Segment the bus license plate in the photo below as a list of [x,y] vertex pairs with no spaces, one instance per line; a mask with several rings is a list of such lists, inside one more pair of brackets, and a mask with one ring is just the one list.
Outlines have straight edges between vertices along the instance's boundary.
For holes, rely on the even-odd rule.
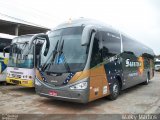
[[49,91],[49,95],[53,96],[57,96],[57,92],[55,91]]

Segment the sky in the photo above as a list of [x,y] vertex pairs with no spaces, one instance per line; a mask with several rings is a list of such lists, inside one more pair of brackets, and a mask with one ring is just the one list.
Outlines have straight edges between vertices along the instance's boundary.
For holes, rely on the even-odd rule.
[[37,24],[51,28],[55,27],[59,24],[70,19],[76,19],[81,17],[95,19],[111,25],[116,28],[141,42],[150,47],[154,50],[155,54],[160,54],[160,0],[0,0],[0,13],[1,13],[18,18]]

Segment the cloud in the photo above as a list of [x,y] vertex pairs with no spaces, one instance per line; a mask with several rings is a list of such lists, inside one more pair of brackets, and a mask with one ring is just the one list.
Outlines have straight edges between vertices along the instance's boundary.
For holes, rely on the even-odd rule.
[[0,11],[5,13],[34,23],[53,28],[62,22],[67,20],[70,18],[74,19],[75,18],[83,17],[96,19],[106,23],[111,24],[117,28],[132,36],[136,39],[147,45],[153,49],[155,49],[154,50],[156,54],[160,54],[160,50],[158,44],[159,39],[160,40],[159,33],[160,35],[160,13],[159,15],[160,10],[159,6],[160,4],[159,0],[103,0],[92,0],[94,1],[86,0],[60,0],[56,1],[50,0],[11,0],[3,0],[5,1],[0,1]]

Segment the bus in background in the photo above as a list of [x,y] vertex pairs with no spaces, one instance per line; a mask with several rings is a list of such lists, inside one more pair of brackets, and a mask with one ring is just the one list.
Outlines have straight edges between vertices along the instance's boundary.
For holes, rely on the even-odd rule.
[[6,81],[6,70],[8,62],[9,52],[10,51],[6,51],[6,55],[4,57],[3,53],[3,49],[8,46],[10,45],[12,40],[15,36],[10,35],[6,34],[0,33],[0,82],[3,81],[3,82]]
[[[8,66],[7,71],[7,77],[6,79],[7,83],[16,84],[21,86],[30,87],[34,87],[35,69],[34,69],[37,63],[37,60],[39,56],[39,52],[46,36],[47,35],[41,34],[27,34],[29,35],[24,35],[14,38],[10,46],[10,50]],[[35,56],[32,54],[35,53]]]
[[35,88],[37,94],[41,96],[55,99],[82,103],[86,103],[100,98],[108,96],[111,100],[115,100],[119,96],[120,91],[130,87],[141,83],[148,84],[152,78],[154,74],[154,65],[153,67],[154,57],[153,59],[154,54],[153,50],[135,40],[120,32],[102,23],[92,20],[82,18],[68,23],[61,24],[55,29],[48,33],[49,42],[45,42],[42,47],[40,55],[39,64],[36,71]]
[[155,69],[156,71],[160,71],[160,59],[156,58],[155,61]]

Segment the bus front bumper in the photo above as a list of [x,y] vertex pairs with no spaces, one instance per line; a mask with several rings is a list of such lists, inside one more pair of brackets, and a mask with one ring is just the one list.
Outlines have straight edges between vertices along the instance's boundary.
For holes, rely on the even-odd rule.
[[34,87],[34,80],[25,80],[17,78],[13,78],[7,77],[6,80],[7,83],[14,84],[21,86],[28,87]]
[[[51,98],[57,100],[67,101],[81,103],[87,103],[88,101],[88,93],[89,93],[87,89],[85,90],[72,90],[68,87],[70,86],[68,85],[61,87],[53,87],[47,84],[46,84],[42,81],[40,81],[37,77],[35,80],[35,87],[36,93],[43,97],[46,97]],[[56,95],[51,95],[50,92],[52,91],[56,93]]]

